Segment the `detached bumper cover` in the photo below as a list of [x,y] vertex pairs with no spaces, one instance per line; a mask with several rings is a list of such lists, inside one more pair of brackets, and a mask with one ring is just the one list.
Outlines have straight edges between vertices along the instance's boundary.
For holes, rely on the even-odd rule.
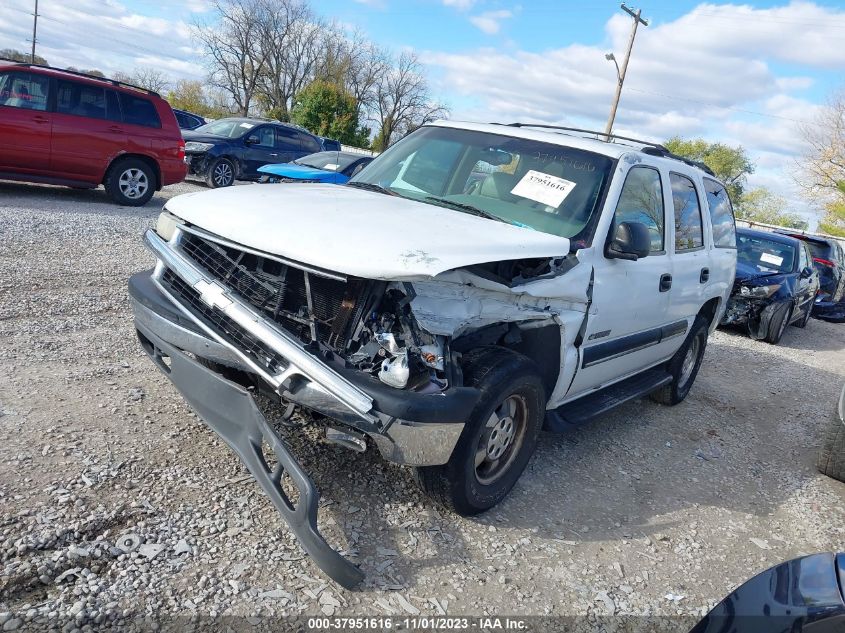
[[[286,521],[304,549],[327,575],[345,588],[354,588],[364,577],[359,569],[330,546],[318,532],[317,521],[319,494],[314,484],[260,412],[248,391],[198,363],[154,335],[146,335],[142,341],[144,348],[198,414],[237,454]],[[281,482],[286,473],[300,494],[298,504],[294,505],[282,487]],[[262,453],[262,443],[269,445],[277,458],[277,465],[271,470]]]

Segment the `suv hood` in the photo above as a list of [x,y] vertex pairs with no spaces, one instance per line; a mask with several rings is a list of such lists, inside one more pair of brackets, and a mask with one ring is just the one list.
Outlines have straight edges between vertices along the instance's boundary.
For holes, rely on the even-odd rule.
[[370,279],[391,280],[431,277],[452,269],[495,261],[564,256],[568,254],[570,243],[568,239],[471,215],[458,211],[375,192],[335,185],[289,183],[272,185],[248,185],[182,195],[169,200],[164,208],[185,221],[239,244],[328,270]]

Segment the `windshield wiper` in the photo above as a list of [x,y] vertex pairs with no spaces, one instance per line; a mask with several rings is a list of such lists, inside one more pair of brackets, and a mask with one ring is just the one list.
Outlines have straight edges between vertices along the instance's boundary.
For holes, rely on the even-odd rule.
[[363,182],[357,182],[347,182],[345,186],[355,187],[370,191],[374,191],[380,193],[393,196],[400,196],[392,190],[377,184],[373,183]]
[[501,222],[511,224],[511,222],[503,218],[471,205],[435,196],[426,196],[424,200],[437,204],[450,207],[476,216]]

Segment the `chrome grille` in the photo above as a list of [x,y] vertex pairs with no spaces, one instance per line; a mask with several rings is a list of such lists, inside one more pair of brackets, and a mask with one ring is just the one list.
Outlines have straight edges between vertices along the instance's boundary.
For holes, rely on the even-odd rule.
[[284,358],[232,320],[222,312],[207,305],[200,297],[199,293],[169,269],[165,269],[161,277],[161,284],[186,308],[196,317],[225,340],[251,359],[260,367],[265,369],[270,375],[279,374],[286,364]]
[[181,251],[223,285],[237,293],[253,307],[287,331],[306,343],[315,338],[342,351],[345,347],[353,314],[357,312],[360,297],[365,286],[363,280],[352,278],[344,280],[332,279],[309,273],[302,269],[185,231],[178,240]]

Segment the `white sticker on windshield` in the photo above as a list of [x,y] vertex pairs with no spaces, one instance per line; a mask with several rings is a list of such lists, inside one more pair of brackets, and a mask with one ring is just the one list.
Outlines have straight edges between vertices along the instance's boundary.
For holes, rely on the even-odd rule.
[[327,170],[337,170],[339,166],[338,164],[326,164],[324,168]]
[[576,183],[538,171],[529,170],[510,192],[515,195],[533,200],[552,207],[558,207],[574,188]]
[[781,266],[784,257],[780,257],[772,254],[766,253],[762,253],[760,259],[762,261],[777,266]]
[[240,122],[240,127],[247,128],[245,129],[250,129],[254,127],[254,124],[253,124],[242,122],[241,124]]

